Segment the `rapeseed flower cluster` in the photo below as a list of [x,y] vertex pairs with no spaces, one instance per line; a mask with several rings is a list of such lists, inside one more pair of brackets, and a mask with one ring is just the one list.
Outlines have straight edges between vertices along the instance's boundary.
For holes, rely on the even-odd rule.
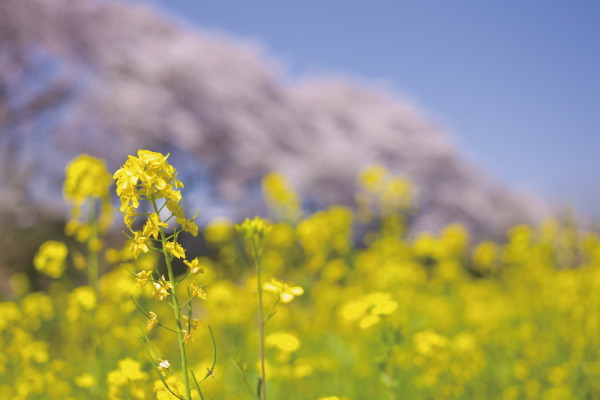
[[[113,209],[110,199],[109,188],[113,183],[104,161],[86,154],[82,154],[70,162],[66,168],[66,177],[63,187],[63,194],[66,202],[71,205],[71,212],[70,219],[64,228],[68,235],[73,236],[80,242],[88,241],[95,228],[92,224],[97,223],[98,234],[104,234],[113,224]],[[88,201],[87,208],[91,218],[83,215],[83,208]],[[99,201],[99,213],[96,217],[96,207],[95,200]],[[92,242],[91,246],[99,250],[99,243]]]
[[262,187],[265,199],[269,207],[277,218],[295,222],[302,216],[302,208],[301,199],[299,195],[293,191],[290,184],[285,176],[280,173],[269,173],[262,179]]
[[[197,258],[191,261],[186,260],[186,251],[178,241],[178,235],[185,231],[197,237],[199,229],[194,221],[198,214],[189,220],[184,214],[180,189],[184,187],[177,177],[177,170],[167,162],[168,156],[145,150],[139,150],[137,157],[131,155],[121,169],[115,172],[114,177],[117,181],[117,193],[120,197],[121,204],[119,211],[124,215],[124,222],[133,235],[129,237],[131,241],[129,251],[135,260],[142,254],[154,250],[163,253],[167,269],[167,277],[160,275],[155,265],[157,278],[153,280],[153,272],[144,270],[138,273],[130,272],[136,278],[136,289],[143,289],[149,281],[154,285],[153,296],[157,302],[165,301],[173,308],[176,327],[173,329],[166,326],[154,311],[146,311],[134,301],[135,306],[147,317],[146,330],[149,331],[158,326],[177,335],[177,339],[182,372],[178,377],[183,381],[182,385],[169,383],[163,377],[173,372],[171,365],[167,360],[159,358],[159,354],[146,334],[141,330],[144,336],[143,343],[152,364],[159,374],[161,390],[156,390],[158,398],[177,398],[190,400],[192,387],[201,393],[199,382],[192,385],[189,374],[195,379],[195,375],[190,370],[185,349],[193,340],[192,330],[198,328],[198,321],[191,318],[192,308],[192,301],[195,297],[205,300],[208,294],[194,280],[187,289],[187,298],[181,306],[176,288],[185,278],[205,271]],[[189,273],[182,279],[176,281],[172,264],[175,259],[182,259],[190,269]],[[142,230],[132,230],[132,224],[139,215],[148,216]],[[181,227],[167,237],[166,230],[170,227],[167,223],[173,216]],[[140,206],[140,201],[148,201],[154,212],[138,214],[137,210]],[[161,211],[165,208],[172,214],[163,221]],[[188,317],[182,315],[181,308],[188,306]],[[159,209],[159,201],[163,202]],[[156,247],[160,243],[161,248]]]
[[[139,218],[130,224],[145,239],[100,253],[99,265],[108,265],[98,277],[97,291],[93,285],[74,286],[64,272],[64,264],[54,262],[75,253],[55,251],[39,257],[40,272],[61,270],[62,275],[41,292],[25,273],[12,277],[13,297],[0,300],[0,398],[9,400],[144,399],[172,399],[189,398],[268,398],[352,400],[371,398],[545,400],[594,398],[600,391],[600,235],[576,229],[572,221],[547,220],[538,226],[523,225],[511,228],[503,241],[479,241],[458,224],[451,224],[438,232],[411,234],[405,223],[414,206],[414,189],[408,189],[381,166],[367,171],[358,181],[359,194],[370,217],[364,224],[360,209],[336,206],[301,217],[298,221],[250,219],[239,225],[221,218],[204,230],[209,255],[197,256],[178,242],[184,223],[173,229],[176,214],[167,208],[167,194],[182,188],[170,178],[177,174],[158,153],[141,152],[131,165],[146,165],[147,177],[134,168],[138,203],[150,201],[149,213],[134,207],[131,198],[124,212]],[[146,200],[147,181],[153,181],[153,194]],[[175,212],[183,214],[181,198]],[[93,336],[99,337],[100,346],[94,346]],[[190,374],[186,388],[184,370]],[[184,350],[187,369],[181,363]],[[123,183],[122,193],[131,188]]]
[[62,275],[67,265],[66,260],[68,253],[68,248],[64,243],[56,241],[50,240],[41,245],[37,254],[36,254],[33,262],[36,269],[41,273],[56,279]]
[[[197,237],[198,228],[192,219],[187,219],[180,204],[182,197],[179,189],[185,186],[176,178],[177,174],[176,169],[167,163],[168,156],[146,150],[138,150],[138,157],[130,156],[124,166],[115,172],[113,178],[117,180],[117,193],[120,197],[121,205],[119,209],[124,216],[124,221],[129,229],[137,217],[137,211],[141,200],[155,201],[161,199],[166,200],[164,204],[184,230]],[[167,224],[160,221],[159,214],[156,212],[151,214],[142,231],[135,231],[134,249],[137,258],[140,250],[148,252],[147,243],[151,235],[156,239],[160,228],[168,228]],[[169,247],[171,253],[177,254],[178,258],[183,257],[183,249],[170,242]]]

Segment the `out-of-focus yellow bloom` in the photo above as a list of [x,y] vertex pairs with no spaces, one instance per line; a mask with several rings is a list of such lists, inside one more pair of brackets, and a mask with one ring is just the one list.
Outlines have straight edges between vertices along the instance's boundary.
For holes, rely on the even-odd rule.
[[[147,373],[141,371],[139,363],[128,357],[128,358],[119,361],[117,369],[108,373],[106,382],[108,391],[108,400],[121,400],[125,398],[130,398],[138,400],[143,400],[145,397],[143,386],[148,377]],[[129,392],[127,396],[124,390]]]
[[354,301],[346,304],[342,309],[341,312],[342,317],[347,320],[355,320],[363,316],[367,310],[369,306],[369,302],[362,300]]
[[371,314],[376,315],[388,315],[392,313],[397,307],[397,302],[391,300],[391,295],[386,293],[375,293],[368,296],[368,300],[374,305],[373,309],[371,310]]
[[22,319],[22,314],[19,308],[15,303],[11,302],[2,302],[0,305],[0,332],[7,328],[9,326],[15,321]]
[[333,282],[341,280],[348,271],[348,267],[343,259],[339,258],[335,258],[337,259],[330,260],[326,263],[321,273],[321,277],[326,281]]
[[283,303],[287,303],[291,302],[294,298],[296,296],[302,295],[304,292],[303,288],[299,287],[300,286],[291,287],[285,283],[279,281],[273,278],[271,282],[267,282],[263,284],[263,289],[266,291],[273,292],[277,293]]
[[361,320],[359,325],[361,329],[366,329],[378,323],[381,319],[378,315],[369,315]]
[[382,210],[387,213],[395,212],[398,209],[408,209],[413,200],[416,189],[410,181],[402,177],[396,177],[389,180],[383,188],[380,201]]
[[136,275],[139,277],[137,278],[136,289],[140,289],[144,287],[148,282],[148,281],[152,279],[152,271],[142,271]]
[[66,179],[63,186],[64,197],[78,206],[82,205],[88,197],[105,198],[108,194],[108,187],[112,184],[112,180],[106,166],[104,160],[93,157],[86,154],[81,154],[66,165]]
[[190,262],[186,261],[188,260],[184,260],[184,264],[191,268],[190,269],[193,274],[204,273],[204,271],[203,267],[199,265],[199,261],[198,258],[196,258]]
[[317,258],[323,255],[333,252],[343,253],[351,246],[353,213],[348,207],[332,206],[323,211],[317,212],[300,222],[297,227],[297,232],[298,238],[305,252],[309,255]]
[[362,186],[370,192],[374,193],[380,191],[388,175],[388,171],[384,166],[377,164],[378,165],[373,165],[366,168],[359,174],[358,180],[361,186]]
[[96,381],[94,377],[88,373],[85,373],[75,378],[75,382],[77,386],[82,387],[80,388],[88,389],[95,385]]
[[480,243],[473,252],[472,260],[474,265],[478,270],[483,271],[487,271],[491,269],[494,261],[498,258],[498,252],[497,245],[490,241]]
[[120,253],[117,249],[111,248],[109,248],[105,250],[105,258],[107,262],[111,264],[115,264],[119,262],[120,260]]
[[[21,311],[30,319],[42,319],[48,321],[53,319],[55,315],[53,301],[51,297],[42,292],[37,292],[28,295],[21,300]],[[32,321],[29,322],[31,325]]]
[[[170,390],[170,391],[164,386],[163,382],[159,380],[155,381],[155,385],[154,392],[156,392],[156,396],[157,400],[177,400],[186,397],[185,388],[184,384],[175,376],[171,376],[165,380],[166,382]],[[172,391],[176,396],[171,393]]]
[[197,285],[196,284],[194,280],[191,285],[192,291],[192,297],[197,297],[205,300],[207,296],[203,289]]
[[60,277],[66,268],[66,259],[68,252],[67,246],[61,242],[50,240],[41,245],[38,252],[35,256],[34,261],[34,265],[37,271],[56,279]]
[[204,230],[204,237],[207,242],[212,243],[219,243],[224,242],[229,240],[233,237],[234,231],[234,225],[232,221],[226,218],[216,218],[207,225]]
[[440,235],[440,238],[442,246],[443,255],[446,257],[459,257],[463,256],[469,243],[469,235],[467,229],[462,225],[458,223],[452,223],[443,228]]
[[88,224],[81,221],[82,215],[82,207],[88,198],[100,199],[100,215],[97,217],[99,222],[98,227],[101,232],[107,229],[111,226],[113,209],[110,201],[109,188],[112,184],[112,179],[106,167],[104,160],[93,157],[86,154],[82,154],[67,164],[66,171],[66,179],[63,186],[63,192],[65,200],[72,203],[73,207],[71,211],[71,219],[65,228],[67,235],[75,235],[78,240],[82,242],[87,240],[89,235],[89,228]]
[[428,329],[414,335],[413,340],[414,345],[417,352],[422,355],[426,356],[430,355],[436,351],[447,347],[449,343],[448,339],[436,333],[432,329]]
[[266,337],[265,344],[270,347],[275,347],[285,352],[290,353],[296,351],[300,346],[300,342],[298,338],[294,335],[290,333],[284,332],[274,332]]
[[15,273],[10,276],[9,280],[12,291],[19,297],[25,295],[30,289],[31,284],[26,274],[22,273]]
[[391,300],[391,294],[377,292],[364,296],[362,299],[353,301],[346,304],[341,310],[341,317],[346,320],[354,320],[361,319],[359,325],[361,329],[366,329],[380,322],[383,315],[389,315],[393,313],[397,307],[397,302]]
[[263,220],[256,216],[252,221],[247,218],[241,225],[235,224],[235,228],[238,233],[246,237],[250,240],[257,246],[270,233],[272,226],[267,225]]
[[299,379],[303,379],[313,374],[314,372],[313,362],[311,360],[307,359],[300,358],[295,361],[293,367],[292,374],[294,378]]
[[172,242],[167,242],[164,246],[171,254],[177,258],[185,258],[185,249],[178,243],[173,242],[171,241]]
[[128,379],[133,381],[134,380],[143,380],[146,374],[142,371],[140,363],[128,357],[128,358],[119,361],[118,363],[119,369],[124,376]]
[[104,244],[103,240],[102,240],[98,238],[94,238],[89,240],[88,241],[88,249],[89,249],[96,252],[100,251],[103,248]]
[[71,295],[74,300],[84,309],[89,311],[96,307],[97,303],[96,295],[93,288],[89,286],[84,286],[77,288],[73,291]]
[[87,264],[87,262],[85,258],[81,253],[77,252],[76,251],[73,255],[73,263],[76,269],[81,270],[85,270],[85,268]]
[[294,191],[286,178],[283,174],[273,172],[266,175],[262,181],[262,187],[263,193],[269,207],[279,213],[282,218],[294,221],[302,215],[301,198]]
[[427,232],[422,233],[418,234],[413,243],[413,250],[415,255],[422,260],[432,259],[436,259],[440,257],[442,253],[439,244],[436,240],[431,234]]
[[79,319],[82,311],[90,311],[95,309],[97,305],[97,300],[95,290],[90,286],[83,286],[75,289],[69,294],[68,301],[67,318],[71,321],[75,321]]
[[154,312],[150,311],[149,314],[151,318],[147,320],[147,326],[146,324],[147,330],[150,330],[159,323],[158,322],[157,316]]

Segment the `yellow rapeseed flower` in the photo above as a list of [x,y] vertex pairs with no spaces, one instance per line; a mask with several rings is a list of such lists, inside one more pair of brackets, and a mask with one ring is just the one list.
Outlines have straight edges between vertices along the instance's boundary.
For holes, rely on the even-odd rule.
[[448,339],[438,334],[431,329],[427,329],[414,335],[413,340],[414,346],[417,353],[427,356],[440,349],[447,347],[449,343]]
[[152,273],[154,272],[150,271],[146,272],[147,271],[142,271],[136,275],[138,275],[136,289],[140,289],[146,285],[148,281],[152,279]]
[[112,184],[112,180],[108,171],[104,160],[90,156],[87,154],[81,154],[66,165],[66,179],[63,186],[64,197],[79,207],[85,202],[88,197],[103,198],[108,196],[108,187]]
[[226,218],[221,217],[213,220],[205,227],[203,232],[205,240],[210,243],[220,243],[225,242],[229,240],[233,237],[234,231],[234,225],[232,221]]
[[188,343],[191,338],[192,342],[194,339],[192,337],[191,332],[189,332],[185,330],[182,329],[182,332],[184,336],[183,342],[184,340],[184,344],[188,344]]
[[61,242],[50,240],[41,245],[38,252],[35,256],[34,261],[34,265],[37,270],[42,273],[56,279],[61,276],[66,267],[66,262],[65,262],[68,252],[67,246]]
[[358,180],[359,184],[367,190],[372,193],[379,192],[382,188],[384,183],[388,176],[388,171],[384,166],[376,164],[378,165],[373,165],[366,168],[360,173]]
[[[172,377],[166,378],[166,382],[169,388],[169,389],[166,388],[161,380],[155,381],[155,385],[154,392],[156,392],[156,396],[157,400],[175,400],[183,398],[186,396],[184,383],[174,376],[170,376]],[[175,393],[178,397],[175,396],[171,393]]]
[[85,374],[80,375],[75,378],[75,384],[79,387],[86,389],[90,388],[96,384],[96,381],[94,377],[88,373],[83,373]]
[[80,221],[82,214],[82,207],[88,198],[100,199],[100,213],[98,217],[99,223],[98,228],[103,231],[111,226],[112,222],[112,214],[113,210],[108,189],[112,182],[111,177],[106,167],[104,160],[90,156],[86,154],[82,154],[67,164],[66,171],[66,178],[63,187],[63,192],[65,200],[72,204],[71,215],[71,219],[65,228],[67,235],[75,235],[76,239],[82,242],[88,239],[90,230],[88,224]]
[[184,260],[184,264],[191,268],[190,269],[193,274],[204,273],[203,267],[199,265],[199,261],[198,258],[196,258],[190,262],[186,261],[188,260]]
[[162,300],[167,297],[170,293],[169,294],[169,289],[173,289],[173,287],[170,282],[166,282],[166,281],[163,275],[162,278],[158,280],[160,281],[154,283],[156,290],[154,293],[155,300],[159,301]]
[[193,221],[189,219],[181,218],[176,218],[176,221],[181,225],[185,232],[190,232],[195,238],[198,234],[198,228],[197,224]]
[[265,344],[270,347],[275,347],[285,352],[290,353],[296,351],[300,346],[300,342],[298,338],[294,335],[290,333],[284,332],[276,332],[269,335],[265,340]]
[[173,242],[171,241],[172,242],[167,242],[164,246],[171,254],[177,258],[185,258],[185,249],[178,243]]
[[170,372],[170,363],[166,360],[162,360],[158,359],[159,363],[158,368],[161,373],[162,373],[164,377],[169,370]]
[[149,247],[146,243],[149,239],[149,237],[144,235],[141,231],[136,231],[134,240],[131,244],[129,251],[134,253],[135,260],[136,259],[137,259],[139,255],[140,251],[144,251],[145,254],[149,251]]
[[153,236],[156,240],[160,231],[160,227],[168,228],[168,224],[161,222],[159,217],[156,213],[150,214],[150,216],[144,228],[143,232],[144,236]]
[[359,324],[360,328],[362,329],[366,329],[376,324],[380,321],[381,318],[377,315],[369,315],[361,320]]
[[[197,319],[191,319],[193,320],[189,323],[190,327],[190,330],[193,330],[198,328],[200,321]],[[187,317],[183,315],[181,316],[182,322],[182,326],[188,327],[188,317]]]
[[302,212],[301,199],[299,195],[295,193],[287,179],[283,174],[273,172],[266,175],[262,180],[262,190],[265,198],[270,208],[277,210],[283,217],[289,220],[294,220],[301,217]]
[[263,220],[256,216],[252,221],[247,218],[241,225],[235,224],[235,228],[238,233],[246,237],[252,241],[256,245],[266,237],[271,232],[272,226],[267,225]]
[[[117,180],[117,193],[120,197],[121,203],[120,211],[126,215],[126,224],[127,222],[127,214],[131,214],[133,210],[139,207],[140,195],[149,198],[153,197],[154,199],[165,198],[169,209],[173,208],[173,203],[178,203],[181,198],[181,194],[178,188],[183,188],[183,184],[176,179],[177,171],[167,162],[168,154],[166,157],[159,153],[153,152],[146,150],[138,150],[138,157],[130,156],[122,168],[116,171],[113,178]],[[183,217],[182,213],[177,217]]]
[[196,284],[194,280],[191,285],[193,291],[192,295],[193,297],[196,296],[201,299],[203,299],[205,300],[207,296],[203,289],[197,285]]
[[296,296],[302,295],[304,292],[303,288],[299,287],[300,286],[291,287],[288,285],[273,278],[271,282],[267,282],[263,284],[263,288],[265,291],[274,292],[278,294],[280,298],[283,303],[287,303],[291,302],[294,298]]
[[159,323],[158,322],[157,315],[154,313],[150,311],[149,313],[151,318],[147,320],[147,330],[150,330],[155,326]]

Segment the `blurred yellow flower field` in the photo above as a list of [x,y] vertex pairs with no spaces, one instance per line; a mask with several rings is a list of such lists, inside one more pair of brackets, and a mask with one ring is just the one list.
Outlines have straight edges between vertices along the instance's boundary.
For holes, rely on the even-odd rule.
[[[73,208],[66,232],[88,246],[81,252],[57,241],[46,242],[32,261],[39,272],[55,278],[46,291],[31,292],[25,275],[15,274],[11,279],[15,299],[0,303],[0,399],[262,399],[358,400],[363,399],[537,399],[596,399],[600,394],[600,235],[578,231],[573,223],[548,220],[536,227],[521,225],[508,230],[506,240],[500,243],[473,239],[463,227],[454,223],[437,233],[411,233],[406,222],[414,207],[415,187],[402,177],[390,176],[383,167],[373,166],[359,176],[355,210],[337,205],[303,216],[301,200],[281,174],[268,174],[262,185],[271,220],[250,219],[238,226],[226,219],[217,219],[200,231],[193,219],[185,217],[176,171],[161,154],[142,151],[115,174],[127,232],[121,248],[107,248],[102,239],[113,221],[104,163],[85,155],[68,166],[64,195]],[[177,242],[179,233],[195,237],[210,249],[211,258]],[[88,284],[76,287],[71,277],[85,272]],[[153,198],[146,208],[139,204]]]

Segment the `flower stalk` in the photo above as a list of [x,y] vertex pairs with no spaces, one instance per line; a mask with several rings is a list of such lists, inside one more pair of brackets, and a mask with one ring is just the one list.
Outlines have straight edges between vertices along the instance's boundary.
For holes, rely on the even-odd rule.
[[257,275],[257,290],[259,310],[259,324],[260,346],[261,379],[259,382],[260,393],[262,400],[266,400],[266,375],[265,371],[264,342],[264,327],[268,319],[264,320],[261,277],[261,259],[263,242],[270,232],[272,227],[267,225],[257,217],[251,221],[247,219],[240,225],[235,224],[235,228],[238,233],[250,240],[253,257]]
[[[198,233],[198,228],[194,221],[198,213],[191,219],[186,218],[181,206],[182,198],[179,188],[183,188],[183,184],[176,178],[177,172],[167,161],[168,156],[140,149],[138,157],[130,156],[126,163],[113,175],[117,182],[117,193],[121,199],[121,206],[118,210],[124,215],[124,221],[133,236],[126,235],[131,241],[130,250],[136,259],[141,252],[146,253],[151,250],[160,251],[164,256],[168,278],[160,275],[155,264],[156,280],[152,276],[153,271],[129,272],[136,276],[138,290],[151,281],[155,289],[154,296],[156,301],[166,301],[173,308],[176,329],[168,328],[159,321],[159,317],[153,312],[148,312],[134,302],[137,308],[148,318],[146,329],[150,330],[157,325],[176,334],[179,350],[182,374],[180,375],[173,371],[169,362],[160,358],[143,329],[144,338],[143,343],[164,387],[155,391],[167,392],[179,399],[192,400],[192,389],[196,388],[201,395],[200,387],[191,385],[189,374],[195,379],[193,372],[189,370],[185,346],[193,339],[192,330],[198,328],[199,320],[192,320],[192,302],[193,297],[206,298],[206,293],[193,282],[187,290],[188,298],[181,306],[176,287],[190,276],[203,272],[203,268],[198,264],[198,260],[187,261],[184,248],[177,242],[179,234],[184,231],[190,232],[195,237]],[[175,258],[182,259],[190,269],[183,279],[176,280],[173,270],[173,262]],[[132,224],[138,216],[147,216],[143,230],[137,231],[132,230]],[[154,212],[142,214],[136,213],[141,201],[149,201]],[[168,236],[165,230],[169,228],[168,223],[173,217],[181,227]],[[170,379],[164,378],[168,373],[182,380],[174,385]],[[166,206],[171,215],[163,220],[160,215]],[[188,316],[181,316],[181,309],[187,305],[188,309]],[[164,203],[159,207],[157,201],[164,198]],[[214,374],[214,366],[209,374]],[[147,347],[152,348],[152,354]],[[190,287],[193,292],[190,296]]]

